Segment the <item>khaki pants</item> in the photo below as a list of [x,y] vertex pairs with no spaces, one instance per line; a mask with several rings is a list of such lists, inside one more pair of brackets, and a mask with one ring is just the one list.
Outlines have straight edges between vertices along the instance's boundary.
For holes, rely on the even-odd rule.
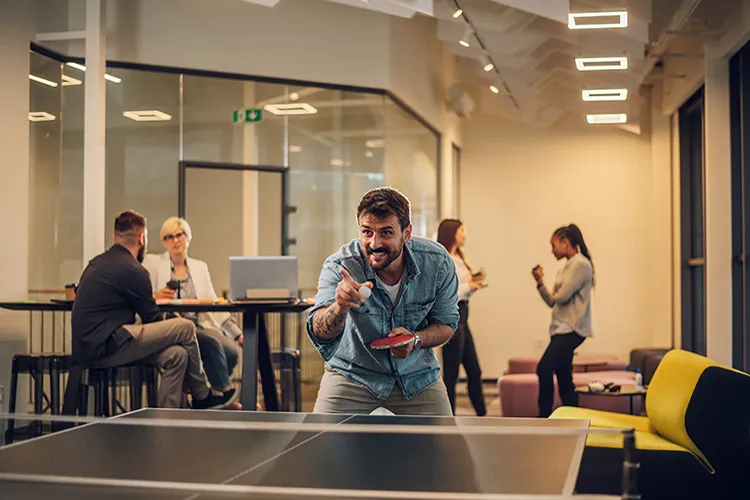
[[147,324],[125,325],[124,328],[133,336],[133,340],[126,343],[113,355],[96,364],[100,367],[110,367],[119,366],[143,360],[155,364],[162,374],[158,392],[158,406],[165,408],[180,408],[184,385],[188,388],[194,398],[203,399],[209,394],[207,379],[202,367],[200,353],[196,338],[195,324],[181,317]]
[[419,394],[408,400],[404,399],[401,389],[397,384],[386,400],[380,400],[366,389],[350,380],[326,365],[314,409],[314,413],[367,414],[380,407],[385,408],[397,415],[412,415],[453,416],[444,381],[440,378]]

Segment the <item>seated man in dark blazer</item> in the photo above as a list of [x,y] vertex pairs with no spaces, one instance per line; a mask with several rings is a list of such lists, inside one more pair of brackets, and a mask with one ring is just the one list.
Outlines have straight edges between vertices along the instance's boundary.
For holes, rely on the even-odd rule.
[[[158,393],[158,407],[180,408],[184,385],[192,395],[192,406],[197,409],[225,407],[236,399],[236,389],[231,389],[222,393],[211,390],[202,366],[194,325],[190,320],[178,318],[162,321],[159,309],[154,299],[149,273],[141,264],[147,243],[146,219],[136,212],[126,211],[117,216],[114,225],[114,243],[107,251],[91,260],[81,277],[72,311],[72,337],[74,358],[85,366],[110,367],[123,365],[141,360],[150,360],[160,369],[162,376]],[[142,324],[135,324],[135,314],[141,317]]]

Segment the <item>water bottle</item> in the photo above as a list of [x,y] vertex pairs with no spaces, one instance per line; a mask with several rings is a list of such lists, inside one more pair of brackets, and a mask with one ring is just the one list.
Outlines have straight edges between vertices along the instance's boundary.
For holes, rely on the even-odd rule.
[[643,377],[640,371],[641,370],[637,370],[635,377],[635,387],[636,391],[642,391],[643,389]]

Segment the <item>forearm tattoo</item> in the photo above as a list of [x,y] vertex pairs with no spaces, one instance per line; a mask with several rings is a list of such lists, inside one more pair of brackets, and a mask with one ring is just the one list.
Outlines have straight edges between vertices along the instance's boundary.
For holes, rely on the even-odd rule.
[[319,338],[324,339],[331,339],[336,337],[343,329],[346,319],[346,314],[338,315],[335,309],[335,303],[327,308],[317,311],[314,316],[313,319],[314,334]]

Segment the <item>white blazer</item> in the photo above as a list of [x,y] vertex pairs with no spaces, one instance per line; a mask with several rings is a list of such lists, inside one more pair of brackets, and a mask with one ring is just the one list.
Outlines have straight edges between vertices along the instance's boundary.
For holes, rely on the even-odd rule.
[[[171,280],[171,261],[168,251],[161,254],[146,254],[142,264],[150,273],[152,287],[154,292],[165,287],[167,282]],[[188,257],[188,265],[190,276],[193,281],[197,299],[213,299],[217,298],[207,264],[203,261]],[[216,312],[218,313],[198,313],[198,324],[205,328],[215,328],[232,337],[230,331],[222,327],[225,321],[231,317],[229,313]]]

